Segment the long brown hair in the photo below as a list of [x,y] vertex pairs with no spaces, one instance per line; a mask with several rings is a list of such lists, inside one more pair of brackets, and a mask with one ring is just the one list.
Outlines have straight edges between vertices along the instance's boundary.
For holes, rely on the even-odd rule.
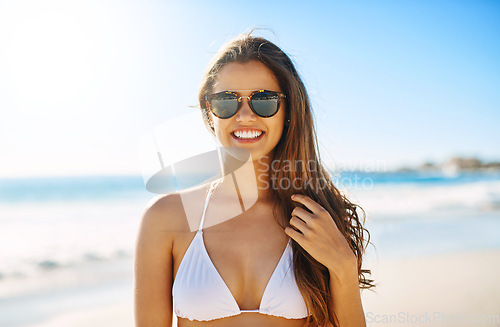
[[[210,119],[204,97],[212,92],[218,73],[223,66],[232,62],[245,62],[256,60],[265,64],[274,74],[278,81],[282,91],[286,94],[286,111],[285,121],[290,120],[285,125],[281,139],[273,151],[272,165],[269,171],[271,181],[290,181],[285,185],[273,185],[273,196],[275,200],[274,216],[291,217],[291,213],[297,204],[289,198],[293,193],[302,193],[312,198],[328,211],[357,258],[358,265],[359,287],[366,290],[375,286],[372,279],[367,279],[364,274],[371,274],[370,270],[362,269],[362,258],[370,239],[370,233],[363,226],[367,217],[364,211],[359,205],[350,202],[335,186],[329,173],[321,163],[310,102],[306,89],[290,58],[276,45],[262,37],[253,37],[251,31],[240,35],[222,47],[213,59],[204,75],[199,92],[199,103],[206,126],[215,135],[213,124]],[[292,239],[294,273],[297,284],[311,314],[307,320],[307,326],[326,326],[328,322],[334,326],[338,326],[337,318],[331,310],[330,275],[327,268],[317,261]],[[358,216],[357,207],[363,212],[363,223]],[[293,169],[283,166],[294,162]],[[283,228],[290,225],[288,220],[283,222]],[[363,238],[366,231],[367,239]]]

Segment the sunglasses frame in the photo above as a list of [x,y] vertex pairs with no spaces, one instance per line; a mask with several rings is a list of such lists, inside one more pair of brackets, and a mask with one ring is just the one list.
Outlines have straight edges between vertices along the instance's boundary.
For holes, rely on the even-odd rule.
[[[281,99],[287,96],[281,92],[261,89],[256,91],[250,90],[238,90],[241,91],[254,91],[248,96],[240,96],[237,92],[233,91],[223,91],[211,94],[205,96],[207,107],[214,115],[220,119],[228,119],[232,117],[238,113],[241,108],[242,103],[241,98],[247,98],[249,106],[254,114],[255,113],[258,117],[267,118],[274,116],[279,111],[281,103]],[[238,102],[238,106],[236,111],[231,116],[222,118],[218,116],[214,113],[212,109],[211,102],[212,98],[220,94],[230,94],[236,96]],[[277,108],[275,112],[271,115],[267,116],[262,116],[256,112],[252,105],[252,98],[254,95],[265,92],[276,94],[279,96],[277,104]]]

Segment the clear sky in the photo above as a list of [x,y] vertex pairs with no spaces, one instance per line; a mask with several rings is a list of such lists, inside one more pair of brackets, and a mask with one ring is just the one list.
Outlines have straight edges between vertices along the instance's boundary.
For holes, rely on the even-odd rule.
[[64,175],[69,174],[141,174],[137,148],[140,138],[156,126],[184,113],[195,110],[187,106],[197,104],[198,85],[207,63],[220,46],[231,38],[251,27],[268,28],[259,32],[280,46],[292,57],[307,86],[313,103],[323,160],[361,167],[377,162],[392,167],[429,161],[441,161],[454,155],[477,156],[486,160],[500,160],[500,2],[496,1],[282,1],[226,1],[26,0],[0,1],[0,176]]

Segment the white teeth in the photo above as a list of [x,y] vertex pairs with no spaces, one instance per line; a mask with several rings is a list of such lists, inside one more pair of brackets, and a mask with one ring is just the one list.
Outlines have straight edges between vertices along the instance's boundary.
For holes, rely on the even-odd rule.
[[237,138],[248,139],[250,139],[258,137],[264,132],[260,131],[235,131],[234,134]]

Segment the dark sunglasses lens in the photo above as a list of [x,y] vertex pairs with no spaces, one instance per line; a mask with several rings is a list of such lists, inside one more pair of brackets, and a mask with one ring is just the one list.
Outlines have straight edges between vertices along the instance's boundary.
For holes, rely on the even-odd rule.
[[211,100],[211,109],[214,114],[218,117],[223,119],[232,117],[237,111],[238,107],[238,100],[236,96],[232,94],[219,94],[214,96]]
[[267,92],[260,92],[262,93],[257,93],[253,95],[252,100],[252,105],[254,109],[257,114],[263,117],[269,117],[275,114],[279,107],[279,96],[277,93]]

